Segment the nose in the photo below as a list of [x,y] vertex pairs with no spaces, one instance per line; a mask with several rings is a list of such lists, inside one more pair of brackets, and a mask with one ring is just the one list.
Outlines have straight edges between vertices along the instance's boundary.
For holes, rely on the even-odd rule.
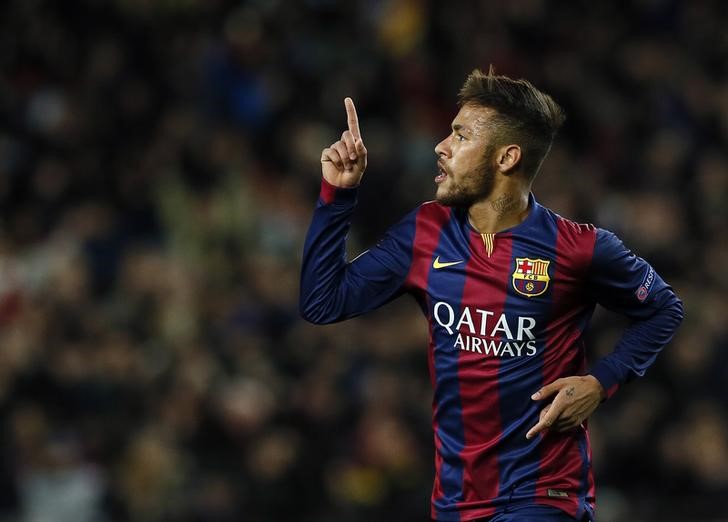
[[448,136],[436,145],[435,149],[435,153],[440,156],[450,157],[451,153],[450,144],[450,137]]

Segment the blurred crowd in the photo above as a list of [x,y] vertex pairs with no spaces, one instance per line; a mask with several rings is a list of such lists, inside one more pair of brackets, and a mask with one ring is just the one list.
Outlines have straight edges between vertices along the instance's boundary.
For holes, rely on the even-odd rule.
[[[566,216],[614,230],[670,282],[685,302],[686,319],[680,332],[646,377],[625,387],[590,419],[601,521],[728,520],[728,126],[728,3],[712,0],[440,2],[420,0],[242,0],[10,0],[0,8],[0,520],[41,522],[416,521],[427,519],[433,470],[425,323],[416,304],[405,298],[370,316],[327,328],[308,325],[298,317],[298,277],[303,239],[318,192],[320,150],[336,139],[345,127],[344,95],[355,98],[370,159],[350,242],[352,255],[365,248],[414,205],[434,195],[434,146],[449,130],[459,87],[470,69],[494,65],[498,73],[527,78],[565,106],[568,120],[534,187],[539,201]],[[625,322],[599,310],[590,333],[591,357],[610,352]]]

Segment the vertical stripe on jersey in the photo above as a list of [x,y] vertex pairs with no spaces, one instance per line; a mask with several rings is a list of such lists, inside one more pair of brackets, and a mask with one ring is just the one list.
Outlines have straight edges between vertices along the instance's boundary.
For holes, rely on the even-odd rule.
[[[413,247],[413,261],[406,282],[407,287],[413,291],[428,319],[429,331],[428,363],[432,385],[437,392],[433,397],[433,425],[435,448],[435,477],[432,495],[432,517],[437,517],[437,506],[453,505],[462,495],[462,464],[457,461],[457,452],[453,453],[452,447],[459,448],[462,440],[462,432],[458,382],[446,379],[453,372],[447,367],[453,365],[452,354],[435,353],[438,345],[447,346],[439,337],[443,334],[433,331],[434,322],[430,314],[434,304],[429,302],[429,286],[435,284],[439,290],[443,284],[447,285],[455,283],[447,292],[457,291],[457,281],[452,281],[448,271],[438,271],[437,278],[432,278],[433,262],[443,236],[443,229],[447,227],[451,217],[450,210],[434,204],[426,204],[421,207],[417,217]],[[443,418],[439,413],[444,394],[454,404],[443,409],[449,416]],[[449,436],[444,436],[443,430],[453,433],[460,434],[459,440],[451,441]]]
[[[461,454],[464,446],[464,433],[460,382],[458,372],[459,350],[454,347],[452,337],[444,328],[434,326],[433,333],[434,367],[435,371],[434,415],[437,425],[435,435],[439,445],[442,461],[440,465],[440,479],[441,497],[435,500],[435,506],[437,510],[455,505],[463,500],[463,462]],[[436,270],[431,266],[428,281],[428,294],[446,297],[455,314],[459,312],[457,304],[461,302],[465,281],[465,271],[459,267],[452,270],[444,269]],[[436,253],[451,259],[462,259],[467,265],[469,258],[463,258],[464,250],[461,244],[453,243],[461,234],[457,220],[452,218],[442,229]]]
[[[511,257],[511,239],[499,239],[497,249],[490,248],[476,234],[470,234],[470,250],[481,254],[473,255],[466,266],[466,279],[463,291],[461,313],[469,305],[476,331],[472,333],[465,324],[461,329],[463,337],[471,337],[463,344],[470,349],[459,351],[459,375],[462,406],[464,435],[464,447],[461,454],[465,467],[463,479],[466,503],[495,499],[498,495],[500,480],[499,475],[498,448],[502,426],[499,399],[500,395],[498,377],[501,361],[497,355],[487,351],[498,345],[499,339],[488,337],[504,310],[507,289],[510,284],[510,272],[503,268],[509,265]],[[489,309],[478,314],[474,311],[482,305],[484,295],[488,295],[488,301],[493,301]],[[492,505],[477,512],[478,517],[492,515],[497,508]],[[486,349],[486,343],[491,343],[491,348]]]
[[588,444],[588,435],[586,429],[580,434],[578,441],[579,452],[581,459],[581,483],[579,487],[579,504],[576,516],[577,519],[582,519],[586,509],[587,496],[589,488],[590,451]]
[[[557,222],[556,259],[552,283],[552,309],[550,314],[543,377],[544,384],[548,384],[561,377],[582,374],[585,368],[585,348],[580,336],[587,325],[591,310],[584,304],[584,299],[575,292],[574,287],[583,285],[584,271],[589,265],[595,237],[593,231],[581,230],[579,226],[560,218]],[[589,448],[585,426],[577,428],[573,437],[542,437],[541,460],[536,494],[542,499],[541,503],[565,509],[573,516],[583,512],[584,497],[588,494],[592,475],[590,467]],[[581,498],[562,499],[557,497],[549,498],[548,489],[575,491]],[[574,329],[576,323],[580,328]]]
[[[500,497],[508,499],[518,486],[518,501],[533,499],[536,493],[536,483],[532,478],[537,477],[539,465],[539,437],[527,441],[525,434],[538,421],[540,409],[545,406],[529,398],[544,384],[542,372],[546,347],[543,342],[536,340],[536,355],[517,357],[502,357],[499,374],[500,408],[503,426],[502,440],[499,449]],[[516,258],[536,258],[550,261],[556,244],[556,229],[551,226],[539,227],[538,235],[533,242],[522,239],[514,240],[508,265],[507,295],[503,312],[510,317],[532,316],[535,302],[550,302],[553,288],[549,288],[541,295],[530,297],[519,294],[513,287],[512,275],[516,269]],[[553,283],[553,261],[548,266],[552,278],[548,285]],[[537,325],[546,318],[537,317]],[[542,335],[536,332],[537,339],[543,339]],[[532,212],[539,211],[537,206]]]

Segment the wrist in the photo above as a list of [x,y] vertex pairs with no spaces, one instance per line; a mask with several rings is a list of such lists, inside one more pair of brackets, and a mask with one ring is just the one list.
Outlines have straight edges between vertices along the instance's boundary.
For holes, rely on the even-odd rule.
[[337,186],[331,183],[325,178],[325,177],[321,177],[320,198],[323,203],[327,205],[335,202],[348,203],[355,202],[358,194],[358,185],[350,187],[345,187]]
[[338,189],[346,189],[355,188],[359,186],[361,181],[361,177],[355,181],[351,178],[340,176],[332,179],[324,174],[322,177],[323,180],[330,185]]
[[584,376],[584,377],[597,392],[599,394],[601,401],[605,400],[608,396],[606,390],[598,379],[594,375],[588,374]]
[[613,370],[613,364],[606,358],[599,361],[593,366],[588,375],[590,375],[597,379],[606,393],[606,398],[608,399],[612,397],[619,388],[620,384],[619,375]]

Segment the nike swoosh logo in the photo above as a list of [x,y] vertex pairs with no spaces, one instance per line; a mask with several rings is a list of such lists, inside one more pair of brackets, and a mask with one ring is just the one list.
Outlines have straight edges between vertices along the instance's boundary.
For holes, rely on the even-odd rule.
[[457,265],[464,262],[463,260],[450,262],[440,262],[439,256],[437,256],[433,263],[433,268],[435,269],[439,269],[449,267],[455,265]]

